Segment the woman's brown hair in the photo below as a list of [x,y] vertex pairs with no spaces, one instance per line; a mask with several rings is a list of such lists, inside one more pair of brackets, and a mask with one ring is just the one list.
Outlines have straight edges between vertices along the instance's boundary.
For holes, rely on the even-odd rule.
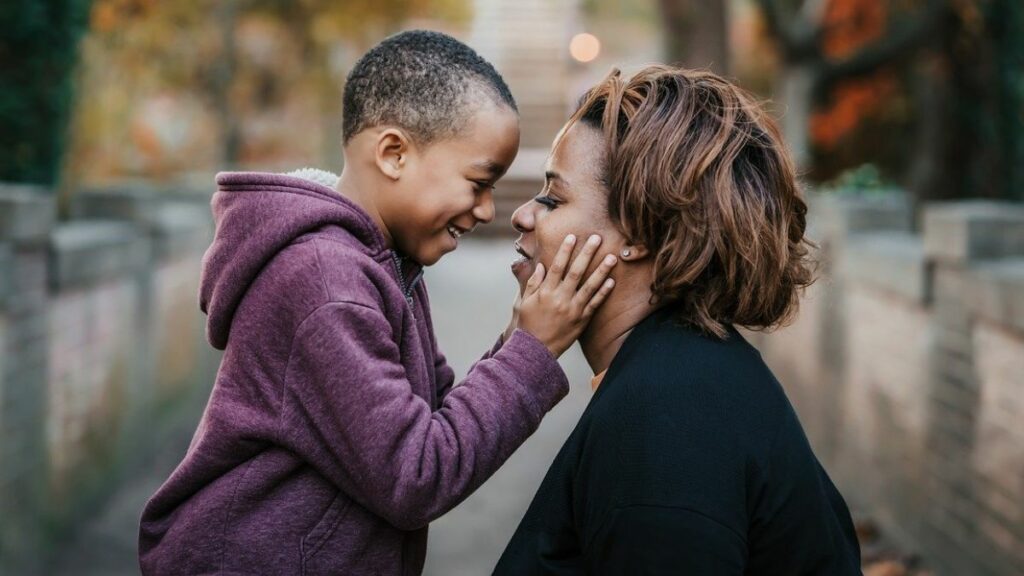
[[681,320],[724,339],[727,325],[732,324],[764,330],[785,323],[796,313],[800,292],[814,280],[808,249],[814,246],[804,237],[807,207],[797,183],[794,164],[785,147],[776,123],[752,96],[714,73],[651,65],[625,81],[617,70],[585,94],[569,123],[579,122],[602,131],[607,145],[604,169],[609,215],[630,242],[646,245],[654,259],[653,295],[656,301],[677,308]]

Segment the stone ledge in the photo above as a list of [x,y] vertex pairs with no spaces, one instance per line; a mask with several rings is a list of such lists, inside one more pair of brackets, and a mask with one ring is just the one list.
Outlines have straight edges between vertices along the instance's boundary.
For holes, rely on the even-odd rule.
[[171,258],[192,251],[202,251],[212,239],[213,220],[209,208],[208,200],[201,206],[187,198],[179,198],[171,193],[172,187],[142,182],[126,181],[102,187],[84,189],[77,193],[72,203],[72,214],[75,218],[126,221],[138,224],[152,236],[154,255],[157,259]]
[[148,224],[155,218],[161,202],[160,195],[162,190],[145,181],[123,181],[97,187],[86,187],[76,192],[71,199],[70,216],[77,219],[97,219],[128,220]]
[[1013,258],[980,265],[973,268],[970,273],[973,288],[968,292],[968,303],[973,312],[995,323],[1009,327],[1024,334],[1024,258]]
[[807,202],[809,206],[808,223],[817,240],[834,239],[839,242],[848,235],[862,232],[885,231],[910,231],[912,221],[912,211],[906,195],[902,191],[895,190],[867,194],[845,193],[841,192],[808,194]]
[[908,232],[876,232],[876,233],[852,235],[847,246],[841,272],[844,277],[854,282],[862,282],[908,299],[918,304],[927,304],[930,299],[930,286],[926,261],[922,242],[920,238]]
[[169,202],[178,203],[187,203],[202,208],[210,219],[212,197],[216,190],[215,177],[214,172],[209,174],[195,175],[183,177],[174,183],[166,186],[164,198]]
[[1024,205],[1016,203],[973,200],[937,203],[926,207],[924,217],[924,240],[926,256],[937,261],[954,264],[964,264],[972,260],[992,259],[1005,257],[1024,256]]
[[56,206],[54,198],[42,186],[0,183],[0,239],[18,243],[41,243],[46,241],[56,222]]
[[129,275],[145,268],[148,264],[151,254],[150,242],[138,227],[128,223],[113,221],[84,221],[61,224],[51,233],[50,244],[51,287],[56,291]]
[[156,258],[164,260],[195,252],[203,252],[213,240],[213,220],[208,210],[190,203],[169,203],[162,206],[154,219],[151,230],[154,236],[154,249]]

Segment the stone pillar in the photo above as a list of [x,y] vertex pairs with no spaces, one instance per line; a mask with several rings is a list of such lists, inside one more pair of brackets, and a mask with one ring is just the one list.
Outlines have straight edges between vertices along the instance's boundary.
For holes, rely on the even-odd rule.
[[140,322],[147,300],[148,282],[139,282],[139,277],[148,275],[151,250],[147,236],[136,226],[124,222],[91,220],[62,223],[51,233],[51,299],[47,436],[50,469],[49,498],[53,525],[62,529],[75,526],[105,498],[119,479],[119,468],[129,459],[146,450],[146,426],[151,425],[149,373],[153,362],[146,354],[151,339]]
[[47,242],[55,221],[56,210],[53,196],[40,187],[0,184],[0,244],[4,262],[0,269],[0,283],[6,296],[0,306],[0,368],[0,528],[0,573],[38,573],[41,565],[39,550],[44,537],[43,515],[47,480],[46,431],[48,295]]
[[130,181],[77,191],[71,206],[72,216],[79,218],[92,218],[131,223],[149,238],[148,251],[145,256],[146,266],[139,267],[135,275],[140,300],[134,327],[140,336],[138,366],[138,394],[147,404],[173,401],[181,386],[193,383],[197,373],[208,371],[196,364],[205,360],[206,345],[202,319],[196,300],[199,274],[199,259],[212,239],[212,219],[209,208],[209,197],[199,198],[197,194],[181,194],[169,187]]
[[847,327],[844,272],[847,246],[850,241],[867,233],[883,231],[909,231],[911,223],[910,207],[904,193],[895,192],[875,195],[835,194],[817,194],[809,197],[808,236],[819,246],[815,256],[819,265],[817,282],[809,290],[801,306],[814,309],[815,325],[809,328],[815,333],[811,341],[818,349],[807,353],[814,354],[819,364],[814,372],[819,375],[812,388],[796,394],[793,402],[804,407],[800,415],[806,422],[820,457],[829,464],[839,464],[843,430],[842,404],[846,369]]
[[972,451],[972,470],[975,501],[979,511],[975,524],[989,547],[984,556],[996,559],[1003,574],[1024,573],[1024,424],[1024,346],[1024,257],[1002,259],[975,267],[972,276],[971,307],[974,318],[973,336],[975,365],[980,384],[974,447]]
[[978,505],[979,488],[972,466],[979,420],[980,379],[977,370],[973,332],[975,320],[970,310],[975,290],[971,271],[983,262],[1014,256],[1024,256],[1024,206],[982,201],[963,201],[927,206],[924,216],[924,247],[933,271],[932,306],[934,310],[931,327],[933,346],[930,361],[930,397],[926,439],[926,461],[928,485],[922,487],[933,504],[926,512],[924,540],[936,566],[942,566],[945,574],[1000,573],[1005,567],[1000,558],[987,550],[990,539],[979,527],[978,519],[983,511]]

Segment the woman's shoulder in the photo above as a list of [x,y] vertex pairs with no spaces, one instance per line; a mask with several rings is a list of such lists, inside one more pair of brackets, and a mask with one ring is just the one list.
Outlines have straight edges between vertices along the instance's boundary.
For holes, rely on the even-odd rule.
[[777,404],[785,397],[782,388],[758,351],[734,328],[729,328],[726,338],[718,338],[676,321],[670,314],[664,313],[646,320],[638,327],[609,371],[608,377],[623,380],[634,401],[650,397],[659,401],[676,399],[690,401],[684,407],[670,401],[664,408],[700,408],[693,400],[728,402],[738,409],[746,405],[763,410],[770,404]]
[[688,450],[701,443],[713,447],[725,445],[742,447],[747,454],[766,451],[766,440],[790,417],[792,409],[781,386],[755,349],[736,330],[730,330],[728,339],[717,339],[670,320],[653,322],[648,319],[609,370],[598,391],[603,396],[595,398],[593,418],[606,428],[619,431],[637,442],[646,442],[655,437],[668,444],[685,444]]

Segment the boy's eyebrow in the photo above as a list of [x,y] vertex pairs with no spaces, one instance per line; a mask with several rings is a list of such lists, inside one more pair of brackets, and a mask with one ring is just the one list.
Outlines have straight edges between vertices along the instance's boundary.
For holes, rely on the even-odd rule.
[[472,169],[481,170],[487,172],[493,179],[501,176],[505,173],[506,169],[505,167],[491,160],[485,160],[483,161],[477,162],[472,165]]

